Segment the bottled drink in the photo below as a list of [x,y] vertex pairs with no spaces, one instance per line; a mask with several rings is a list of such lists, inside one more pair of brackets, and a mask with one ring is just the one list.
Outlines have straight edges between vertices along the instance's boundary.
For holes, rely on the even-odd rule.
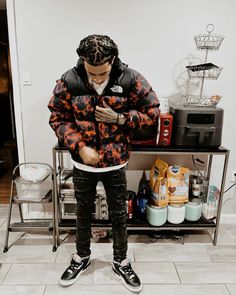
[[143,171],[143,173],[139,183],[138,191],[137,196],[137,209],[138,217],[143,218],[145,218],[146,212],[146,207],[148,202],[149,196],[149,191],[150,191],[149,187],[149,183],[147,180],[145,171]]
[[132,191],[128,191],[127,194],[127,217],[128,219],[132,219],[134,217],[135,209],[136,193]]

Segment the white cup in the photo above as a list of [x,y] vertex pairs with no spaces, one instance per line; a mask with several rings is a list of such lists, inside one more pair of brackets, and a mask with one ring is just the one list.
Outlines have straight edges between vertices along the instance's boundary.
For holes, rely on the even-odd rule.
[[201,195],[203,183],[203,180],[199,178],[193,178],[192,183],[192,195],[195,196],[199,197]]

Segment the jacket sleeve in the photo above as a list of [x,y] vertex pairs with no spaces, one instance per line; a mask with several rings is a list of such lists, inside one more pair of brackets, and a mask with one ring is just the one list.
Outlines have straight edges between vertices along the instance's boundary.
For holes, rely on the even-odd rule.
[[78,152],[80,148],[85,145],[82,134],[77,131],[77,129],[71,104],[71,95],[68,91],[63,81],[62,80],[58,80],[55,87],[53,92],[53,96],[51,97],[49,102],[48,107],[51,112],[49,123],[59,140],[61,142],[66,145],[67,148],[72,151]]
[[160,104],[158,100],[157,96],[148,82],[142,75],[138,74],[135,80],[135,82],[131,90],[129,100],[129,112],[125,114],[127,118],[126,125],[132,129],[139,129],[148,127],[154,125],[158,124],[158,117],[160,112],[159,108]]

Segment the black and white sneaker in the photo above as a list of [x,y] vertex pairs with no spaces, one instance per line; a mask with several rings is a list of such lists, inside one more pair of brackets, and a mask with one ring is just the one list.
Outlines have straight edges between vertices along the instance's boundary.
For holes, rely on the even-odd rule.
[[69,266],[62,275],[60,281],[59,280],[60,285],[65,287],[74,284],[82,273],[84,272],[90,267],[91,263],[90,257],[86,257],[82,258],[76,254],[73,254],[72,257],[71,261]]
[[132,268],[130,261],[127,258],[120,263],[115,261],[113,261],[113,268],[112,266],[113,271],[118,278],[122,280],[124,284],[130,291],[139,293],[142,289],[142,285],[139,278]]

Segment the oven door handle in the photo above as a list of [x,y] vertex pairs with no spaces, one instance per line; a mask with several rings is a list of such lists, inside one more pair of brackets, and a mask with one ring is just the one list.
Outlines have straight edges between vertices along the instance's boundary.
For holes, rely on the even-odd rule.
[[190,133],[191,131],[196,132],[204,132],[202,131],[209,132],[214,132],[216,128],[213,126],[209,127],[205,126],[198,126],[200,125],[196,126],[191,126],[187,125],[186,128],[189,129]]

